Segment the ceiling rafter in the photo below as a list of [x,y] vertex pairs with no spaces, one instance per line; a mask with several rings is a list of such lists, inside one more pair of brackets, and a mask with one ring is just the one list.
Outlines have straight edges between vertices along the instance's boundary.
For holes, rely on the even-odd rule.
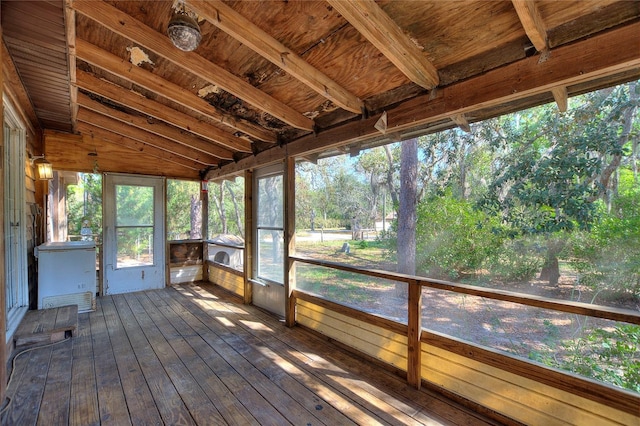
[[201,18],[205,19],[286,72],[335,104],[344,109],[358,114],[362,113],[365,104],[355,95],[328,77],[256,25],[219,0],[205,1],[187,0],[186,4]]
[[107,141],[109,142],[142,154],[179,165],[194,170],[200,170],[206,168],[202,164],[192,160],[187,159],[176,154],[116,133],[98,126],[92,123],[86,123],[80,119],[81,113],[79,116],[77,126],[79,131],[84,135]]
[[424,53],[386,13],[372,0],[356,0],[347,2],[343,0],[326,0],[335,9],[359,32],[412,81],[422,87],[431,89],[439,85],[439,78],[437,69],[427,58]]
[[114,32],[156,53],[184,70],[216,85],[253,106],[292,126],[303,130],[312,131],[314,127],[314,122],[299,112],[272,97],[215,64],[208,61],[194,52],[185,52],[176,48],[166,36],[157,32],[113,6],[101,1],[76,0],[73,4],[75,10]]
[[559,86],[551,89],[552,94],[560,112],[566,112],[568,108],[568,94],[566,86]]
[[273,143],[277,142],[277,137],[274,132],[270,132],[252,123],[234,118],[232,115],[220,111],[205,100],[184,88],[129,62],[82,39],[76,39],[76,53],[78,58],[101,69],[162,96],[193,111],[228,127],[234,131],[239,131],[260,140]]
[[534,0],[512,0],[512,3],[515,9],[527,36],[534,46],[539,53],[547,48],[547,30],[538,8]]
[[467,133],[471,133],[471,128],[469,123],[465,114],[461,113],[459,114],[454,114],[451,118],[452,121],[463,131]]
[[88,109],[80,108],[78,114],[78,119],[86,123],[90,123],[98,127],[111,131],[120,135],[146,144],[195,162],[202,164],[202,167],[219,164],[219,158],[212,155],[197,151],[168,139],[155,135],[133,126],[128,125],[124,125],[118,120],[109,116]]
[[67,53],[67,57],[69,73],[69,88],[71,107],[71,123],[72,129],[75,129],[78,111],[77,100],[78,91],[75,85],[76,77],[76,48],[75,44],[76,38],[76,28],[75,13],[70,6],[71,0],[64,0],[64,14],[66,31]]
[[[519,99],[534,98],[541,94],[551,92],[554,87],[569,87],[619,73],[633,72],[633,78],[637,79],[640,72],[640,40],[637,36],[640,31],[640,22],[635,22],[625,27],[617,28],[572,44],[554,49],[554,54],[546,61],[540,64],[537,57],[530,57],[511,64],[456,83],[438,90],[435,98],[426,93],[387,111],[394,124],[388,128],[391,134],[397,133],[403,138],[414,135],[416,131],[422,133],[420,129],[444,119],[450,119],[458,114],[473,114],[475,120],[479,110],[493,108]],[[359,120],[310,136],[305,136],[287,145],[287,150],[276,147],[208,172],[207,178],[216,179],[289,156],[306,155],[332,148],[340,150],[340,146],[374,139],[381,136],[374,126],[378,116],[373,116],[363,120]],[[624,44],[628,48],[622,49],[615,48]],[[484,88],[479,92],[475,89]]]
[[92,99],[83,93],[79,93],[78,98],[78,104],[84,108],[103,115],[107,115],[125,124],[136,127],[157,136],[171,140],[177,143],[216,157],[220,159],[229,160],[233,159],[232,152],[228,150],[215,145],[189,133],[172,126],[167,125],[160,121],[152,122],[146,117],[129,114],[123,111],[114,109],[102,103]]
[[114,102],[182,129],[191,132],[226,148],[246,152],[251,152],[251,143],[244,139],[236,137],[214,126],[209,125],[189,115],[180,112],[102,79],[98,78],[87,72],[78,70],[77,77],[77,83],[80,88],[108,99]]

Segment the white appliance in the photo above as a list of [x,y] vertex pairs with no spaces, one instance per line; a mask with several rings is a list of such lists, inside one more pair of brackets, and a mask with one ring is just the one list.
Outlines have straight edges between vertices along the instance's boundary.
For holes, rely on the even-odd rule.
[[86,312],[95,310],[96,278],[96,254],[95,241],[72,241],[70,242],[49,242],[36,247],[35,254],[38,260],[38,309],[44,309],[69,305],[78,305],[78,312]]

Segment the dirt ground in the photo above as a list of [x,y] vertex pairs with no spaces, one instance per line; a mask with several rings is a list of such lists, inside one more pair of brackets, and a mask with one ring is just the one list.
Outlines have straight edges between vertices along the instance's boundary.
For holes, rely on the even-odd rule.
[[[613,330],[616,322],[494,300],[451,292],[424,288],[423,293],[423,328],[449,335],[525,358],[535,358],[537,354],[550,354],[555,357],[562,350],[562,342],[587,336],[593,330],[599,328]],[[344,289],[344,302],[369,312],[406,322],[407,308],[406,298],[396,298],[393,285],[373,283],[365,288],[361,287],[356,291],[361,294],[354,298],[353,290]],[[561,276],[558,286],[550,286],[547,281],[533,280],[529,282],[504,284],[491,283],[490,287],[502,290],[537,295],[542,297],[591,303],[595,296],[589,289],[576,285],[576,276]],[[304,246],[296,248],[298,254],[335,262],[346,263],[368,268],[392,270],[393,265],[382,265],[368,262],[366,258],[358,256],[357,248],[348,255],[338,252],[333,248],[324,249],[318,246]],[[640,303],[632,298],[616,299],[601,294],[596,297],[595,303],[639,311]],[[316,286],[314,292],[336,299],[335,288],[331,290]]]

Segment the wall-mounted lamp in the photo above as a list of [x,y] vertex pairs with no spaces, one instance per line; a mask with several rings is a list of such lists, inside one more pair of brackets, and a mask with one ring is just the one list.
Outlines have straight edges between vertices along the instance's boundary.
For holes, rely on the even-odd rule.
[[53,172],[51,163],[47,161],[43,155],[39,156],[31,156],[30,161],[31,165],[36,165],[37,169],[37,173],[38,179],[43,180],[49,180],[53,179]]
[[167,32],[169,38],[176,47],[184,51],[192,51],[197,48],[202,38],[199,26],[196,20],[184,9],[184,4],[180,3],[178,8],[172,17],[168,25]]

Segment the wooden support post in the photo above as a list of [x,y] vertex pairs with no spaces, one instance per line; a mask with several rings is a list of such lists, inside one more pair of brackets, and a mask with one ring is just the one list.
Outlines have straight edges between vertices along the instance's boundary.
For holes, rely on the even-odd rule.
[[245,207],[245,229],[244,262],[244,303],[248,304],[252,303],[252,286],[251,279],[253,276],[253,237],[254,233],[253,214],[253,172],[250,170],[246,170],[244,176],[244,187],[245,193],[244,197]]
[[415,280],[408,281],[408,326],[407,335],[408,339],[407,350],[407,380],[409,384],[417,389],[421,388],[421,321],[422,299],[422,286]]
[[[6,331],[6,289],[4,252],[5,254],[5,245],[4,224],[6,219],[4,216],[4,203],[5,193],[4,170],[0,175],[0,253],[4,253],[0,258],[0,399],[0,403],[4,404],[6,391],[7,377],[7,358]],[[0,87],[4,87],[4,70],[5,64],[4,59],[5,51],[4,46],[0,46],[0,66],[3,72],[0,72]],[[4,130],[0,136],[0,153],[4,154]],[[0,102],[0,116],[4,118],[4,102]],[[2,29],[0,26],[0,39],[2,36]]]
[[202,277],[203,281],[209,281],[208,250],[209,246],[207,242],[209,238],[208,222],[209,210],[209,201],[208,182],[202,180],[201,185],[201,193],[200,198],[202,206],[201,207],[201,238],[203,242],[202,253]]
[[284,280],[286,300],[285,309],[285,322],[288,327],[293,327],[295,324],[295,298],[291,295],[295,287],[295,262],[289,258],[295,254],[295,158],[291,157],[287,157],[285,167],[284,199],[285,217],[285,227],[284,232],[285,238],[284,257],[286,264],[285,275]]

